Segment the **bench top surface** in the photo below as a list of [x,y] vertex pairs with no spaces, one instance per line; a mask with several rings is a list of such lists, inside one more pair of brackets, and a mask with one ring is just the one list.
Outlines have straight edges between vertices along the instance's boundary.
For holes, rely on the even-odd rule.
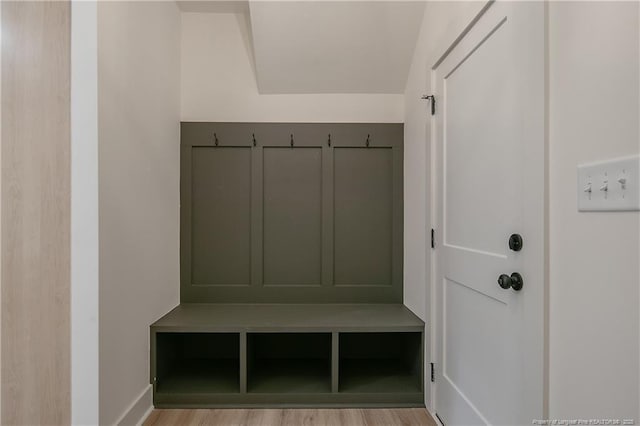
[[152,330],[158,332],[219,331],[257,331],[278,332],[307,331],[349,331],[353,332],[364,331],[422,331],[425,323],[402,304],[189,304],[179,305],[152,325]]

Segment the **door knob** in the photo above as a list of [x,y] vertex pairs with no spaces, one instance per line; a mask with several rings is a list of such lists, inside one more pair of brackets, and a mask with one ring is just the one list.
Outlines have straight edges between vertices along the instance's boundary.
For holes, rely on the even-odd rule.
[[510,249],[517,252],[521,250],[523,246],[523,240],[521,235],[519,234],[512,234],[509,239],[508,244]]
[[522,277],[519,273],[515,272],[510,275],[502,274],[498,279],[498,283],[502,289],[507,289],[511,288],[516,291],[520,291],[523,286],[523,281]]

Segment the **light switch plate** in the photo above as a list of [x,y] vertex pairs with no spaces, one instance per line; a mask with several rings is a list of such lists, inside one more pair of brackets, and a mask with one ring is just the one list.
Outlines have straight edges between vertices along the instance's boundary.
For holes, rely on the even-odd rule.
[[640,210],[640,156],[635,156],[620,158],[600,162],[578,165],[578,181],[577,190],[579,211],[635,211]]

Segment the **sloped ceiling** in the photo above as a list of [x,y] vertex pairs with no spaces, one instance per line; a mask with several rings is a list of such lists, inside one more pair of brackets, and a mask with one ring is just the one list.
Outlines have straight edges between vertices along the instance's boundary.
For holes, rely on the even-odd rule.
[[256,79],[260,93],[270,94],[351,93],[379,93],[398,94],[403,93],[424,12],[425,3],[421,1],[281,1],[256,0],[248,2],[182,1],[178,3],[183,11],[221,13],[238,13],[245,9],[249,12],[256,71]]

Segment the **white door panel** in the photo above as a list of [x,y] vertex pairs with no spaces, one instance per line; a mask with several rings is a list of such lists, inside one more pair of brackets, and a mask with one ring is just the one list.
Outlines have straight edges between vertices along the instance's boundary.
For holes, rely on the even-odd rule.
[[[436,361],[436,412],[446,425],[489,424],[524,425],[542,417],[543,348],[544,238],[544,4],[535,2],[494,2],[434,69],[438,106],[435,131],[437,171],[436,188],[437,196],[436,229],[443,229],[442,246],[436,250],[436,335],[438,354]],[[521,272],[525,285],[521,291],[501,288],[497,282],[499,275]],[[519,253],[509,249],[508,238],[515,232],[524,237],[524,247]]]
[[[517,121],[517,111],[512,108],[518,91],[512,90],[515,77],[508,66],[509,54],[508,27],[503,20],[490,37],[484,40],[471,55],[458,64],[451,64],[454,68],[444,80],[444,96],[447,102],[442,105],[445,123],[445,184],[448,190],[445,195],[444,215],[445,223],[444,243],[494,253],[505,254],[504,233],[519,227],[515,222],[519,217],[517,210],[521,208],[520,189],[522,185],[519,169],[522,161],[504,161],[522,154],[512,139]],[[497,205],[491,202],[497,195],[508,201]]]
[[[501,274],[508,270],[511,266],[506,256],[487,254],[444,245],[442,248],[444,261],[444,276],[451,280],[503,303],[508,303],[508,297],[510,294],[506,292],[496,284],[496,278]],[[461,263],[465,267],[460,267]]]
[[[443,375],[445,380],[456,387],[461,394],[477,408],[479,416],[489,419],[495,418],[497,413],[491,411],[502,407],[493,402],[498,401],[509,401],[509,395],[505,394],[508,378],[504,373],[505,365],[509,363],[509,348],[505,345],[504,336],[508,331],[508,325],[503,320],[504,316],[503,312],[507,304],[446,279],[444,291],[444,333],[446,337],[444,342]],[[460,353],[471,354],[467,357],[459,357]],[[491,384],[491,392],[488,392],[487,384]]]

